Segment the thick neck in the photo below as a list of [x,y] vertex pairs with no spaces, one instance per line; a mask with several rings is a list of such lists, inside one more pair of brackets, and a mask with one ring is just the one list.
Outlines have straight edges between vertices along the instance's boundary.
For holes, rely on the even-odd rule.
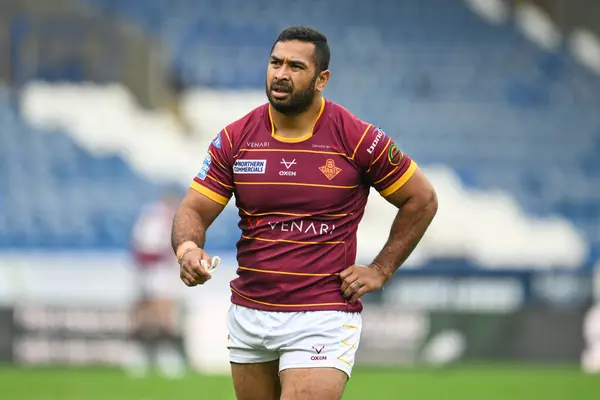
[[271,119],[272,129],[272,136],[284,139],[297,139],[312,136],[313,131],[316,124],[324,109],[325,101],[322,96],[316,96],[310,107],[304,112],[296,116],[290,116],[282,114],[269,105],[269,114]]

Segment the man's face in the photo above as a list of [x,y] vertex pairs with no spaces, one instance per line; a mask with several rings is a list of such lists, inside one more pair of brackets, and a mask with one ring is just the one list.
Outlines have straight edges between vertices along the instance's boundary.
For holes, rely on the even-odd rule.
[[268,99],[273,108],[284,115],[297,115],[307,110],[313,102],[316,93],[319,76],[316,70],[315,47],[312,43],[308,43],[294,40],[283,42],[277,42],[272,51],[267,71],[266,92]]

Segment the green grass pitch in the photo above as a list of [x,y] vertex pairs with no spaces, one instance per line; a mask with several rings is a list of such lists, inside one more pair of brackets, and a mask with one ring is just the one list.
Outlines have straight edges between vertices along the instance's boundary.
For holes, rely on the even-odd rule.
[[[344,399],[351,400],[384,400],[388,399],[445,400],[596,400],[600,399],[600,376],[591,376],[580,373],[577,367],[533,367],[498,365],[469,365],[440,370],[416,369],[388,369],[356,368],[348,385]],[[169,381],[156,376],[133,380],[119,370],[95,368],[18,368],[0,366],[0,399],[5,400],[181,400],[235,400],[229,376],[215,377],[191,374],[181,380]]]

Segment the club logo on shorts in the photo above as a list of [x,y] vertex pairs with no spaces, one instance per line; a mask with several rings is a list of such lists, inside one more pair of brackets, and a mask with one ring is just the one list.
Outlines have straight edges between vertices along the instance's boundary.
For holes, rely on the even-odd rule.
[[312,346],[312,349],[319,355],[313,356],[311,356],[311,360],[314,361],[318,361],[327,360],[327,356],[323,355],[320,355],[323,350],[326,347],[324,346]]
[[395,143],[392,143],[389,149],[388,154],[388,159],[390,163],[394,166],[395,166],[399,165],[404,156],[402,152],[400,150],[396,145]]
[[335,166],[334,160],[332,159],[327,159],[324,166],[319,167],[319,169],[325,176],[327,179],[331,180],[341,172],[341,168]]
[[266,170],[266,160],[257,160],[239,159],[234,162],[233,168],[233,172],[236,174],[264,174]]

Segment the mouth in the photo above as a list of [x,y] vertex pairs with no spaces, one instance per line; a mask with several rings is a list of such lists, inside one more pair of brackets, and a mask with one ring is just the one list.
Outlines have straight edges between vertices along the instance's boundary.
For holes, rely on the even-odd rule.
[[271,93],[274,98],[276,98],[280,99],[288,96],[291,92],[291,88],[286,86],[280,85],[272,85],[271,89]]

